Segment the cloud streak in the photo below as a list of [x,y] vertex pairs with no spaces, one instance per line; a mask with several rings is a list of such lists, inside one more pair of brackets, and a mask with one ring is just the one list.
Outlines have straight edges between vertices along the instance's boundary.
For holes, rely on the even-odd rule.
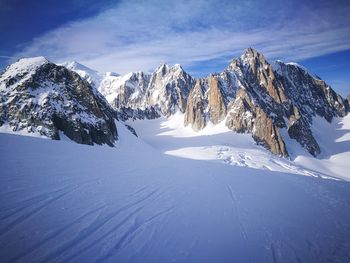
[[261,50],[269,59],[300,60],[339,51],[350,49],[350,20],[348,15],[350,11],[350,5],[345,3],[332,4],[325,1],[306,4],[293,2],[280,4],[272,1],[205,1],[176,1],[172,2],[153,0],[151,1],[125,1],[108,10],[104,11],[93,17],[67,24],[32,40],[16,57],[26,56],[43,55],[56,62],[61,62],[69,60],[76,60],[101,71],[115,71],[121,73],[139,70],[149,71],[155,68],[160,62],[181,63],[186,67],[201,72],[201,66],[209,61],[227,61],[241,53],[243,49],[251,46]]

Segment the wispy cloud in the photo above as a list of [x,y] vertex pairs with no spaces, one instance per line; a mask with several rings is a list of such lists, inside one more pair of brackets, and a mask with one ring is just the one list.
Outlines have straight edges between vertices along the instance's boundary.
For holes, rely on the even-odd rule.
[[124,1],[114,7],[91,18],[67,24],[35,39],[19,53],[15,54],[16,57],[25,56],[43,55],[54,61],[59,62],[70,60],[76,60],[101,71],[115,71],[121,73],[138,70],[148,71],[153,69],[161,62],[180,63],[187,67],[191,67],[215,60],[227,60],[241,53],[244,48],[252,46],[262,51],[270,59],[300,60],[338,51],[350,49],[350,19],[348,15],[350,11],[350,5],[345,3],[330,4],[326,1],[318,1],[313,4],[305,4],[301,2],[281,3],[269,1],[202,1],[197,0],[187,1],[153,1]]

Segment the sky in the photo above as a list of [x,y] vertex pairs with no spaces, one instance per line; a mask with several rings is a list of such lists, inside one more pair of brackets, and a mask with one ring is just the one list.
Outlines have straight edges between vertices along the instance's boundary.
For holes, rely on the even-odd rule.
[[0,69],[21,57],[44,56],[53,62],[60,63],[74,60],[101,72],[112,71],[122,74],[139,70],[150,72],[161,63],[180,63],[186,71],[196,77],[205,76],[212,72],[221,72],[233,58],[240,56],[246,47],[254,47],[269,60],[279,59],[288,62],[298,62],[322,78],[343,96],[350,94],[350,1],[346,0],[331,1],[327,0],[297,0],[293,1],[265,0],[246,0],[242,1],[226,0],[178,0],[174,1],[158,0],[143,1],[139,0],[120,1],[106,0],[102,1],[92,0],[0,0]]

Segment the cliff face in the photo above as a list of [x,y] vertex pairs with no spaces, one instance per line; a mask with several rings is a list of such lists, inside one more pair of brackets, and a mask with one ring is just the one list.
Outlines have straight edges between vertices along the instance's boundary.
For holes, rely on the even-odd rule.
[[[219,74],[209,76],[204,82],[206,83],[202,104],[207,106],[206,110],[201,109],[193,113],[194,108],[190,107],[192,111],[190,116],[199,115],[203,112],[211,122],[215,124],[225,119],[226,126],[236,132],[245,133],[251,133],[254,139],[274,153],[283,156],[288,156],[288,152],[280,129],[286,129],[289,137],[296,140],[313,156],[320,154],[320,148],[311,131],[312,120],[315,115],[323,117],[330,122],[334,117],[345,116],[349,107],[346,101],[321,79],[309,73],[302,67],[293,63],[276,62],[272,65],[256,50],[248,48],[241,57],[232,61],[226,70]],[[191,118],[187,118],[187,111],[185,124],[191,123]]]
[[226,116],[226,100],[223,93],[220,82],[216,76],[210,76],[209,79],[208,100],[208,105],[210,120],[212,123],[216,124],[222,121]]
[[206,125],[207,114],[206,111],[208,103],[207,102],[205,92],[206,87],[205,86],[205,82],[201,80],[198,80],[193,88],[190,93],[187,101],[186,112],[184,119],[184,124],[185,126],[190,125],[196,131],[203,129]]
[[236,100],[231,103],[228,114],[226,120],[226,126],[234,131],[241,133],[251,133],[254,139],[259,143],[263,145],[271,151],[272,153],[284,156],[289,156],[283,140],[278,126],[274,122],[273,118],[269,117],[263,109],[253,103],[246,91],[242,88],[237,94]]

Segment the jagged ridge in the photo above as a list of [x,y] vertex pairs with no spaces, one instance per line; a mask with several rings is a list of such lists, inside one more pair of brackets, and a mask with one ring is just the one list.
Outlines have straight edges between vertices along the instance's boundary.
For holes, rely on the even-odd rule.
[[[285,134],[299,143],[311,154],[315,156],[320,153],[320,148],[311,131],[312,120],[315,115],[323,117],[330,122],[334,117],[345,116],[349,109],[349,99],[345,100],[320,78],[311,74],[299,64],[277,61],[270,64],[263,55],[251,48],[247,48],[241,57],[234,59],[223,72],[211,74],[206,78],[194,79],[177,64],[173,66],[162,64],[151,74],[136,72],[123,76],[113,73],[101,74],[75,62],[64,65],[71,70],[46,62],[40,66],[48,69],[35,70],[34,76],[41,76],[33,82],[19,69],[14,77],[9,78],[6,72],[1,76],[2,94],[2,124],[7,121],[15,129],[31,128],[35,127],[35,131],[53,138],[59,137],[57,131],[62,129],[52,113],[48,119],[54,124],[47,122],[45,127],[51,127],[48,132],[39,129],[40,116],[35,124],[28,125],[21,122],[12,122],[23,112],[18,107],[11,112],[8,110],[10,90],[18,92],[23,87],[35,90],[29,83],[48,89],[52,83],[69,94],[73,93],[73,99],[78,99],[79,103],[84,105],[88,103],[73,90],[91,90],[95,96],[90,101],[96,99],[97,109],[86,107],[90,117],[104,120],[103,125],[98,126],[109,139],[100,139],[93,136],[88,139],[79,139],[70,134],[74,140],[84,143],[112,143],[116,130],[110,120],[116,115],[120,120],[135,119],[152,119],[173,114],[177,111],[184,113],[184,125],[190,125],[196,131],[203,129],[209,121],[215,124],[224,121],[227,127],[236,132],[251,133],[256,142],[263,145],[273,153],[284,156],[289,156],[285,143]],[[61,121],[72,117],[72,110],[68,107],[61,111]],[[94,87],[101,92],[115,111],[110,108]],[[34,95],[29,92],[22,92],[21,96],[27,99]],[[86,110],[81,106],[79,113],[84,115]],[[71,95],[57,101],[71,100]],[[58,109],[50,105],[48,112],[52,112],[52,108]],[[79,121],[81,127],[88,122]],[[99,122],[94,119],[92,127]],[[29,107],[33,112],[38,109]],[[76,71],[82,78],[70,70]],[[281,133],[284,128],[288,133]],[[39,103],[40,107],[46,106]]]

